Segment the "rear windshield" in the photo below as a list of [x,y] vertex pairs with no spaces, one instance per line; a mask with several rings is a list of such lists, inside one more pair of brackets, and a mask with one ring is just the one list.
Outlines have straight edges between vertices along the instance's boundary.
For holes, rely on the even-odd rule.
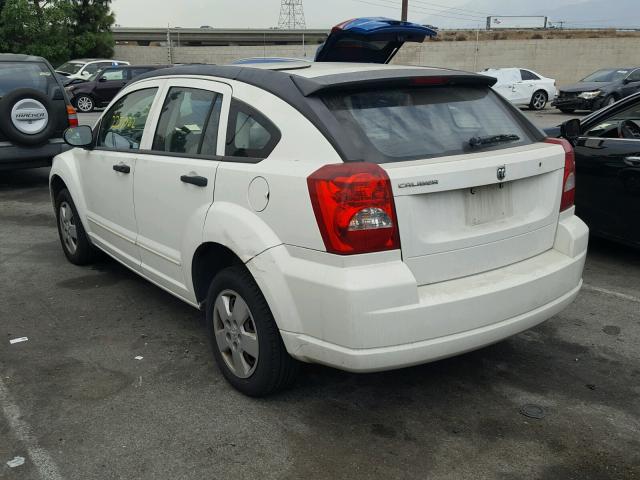
[[404,88],[334,93],[323,96],[324,102],[339,122],[347,135],[374,154],[367,157],[368,161],[390,162],[452,155],[531,144],[536,140],[515,117],[490,88],[486,87],[444,87]]
[[72,75],[78,73],[85,64],[82,63],[68,62],[62,65],[56,69],[57,71],[66,73],[70,75]]
[[38,90],[46,94],[50,93],[51,88],[58,85],[52,73],[46,65],[42,63],[16,62],[0,62],[0,98],[15,89],[24,88],[30,88]]

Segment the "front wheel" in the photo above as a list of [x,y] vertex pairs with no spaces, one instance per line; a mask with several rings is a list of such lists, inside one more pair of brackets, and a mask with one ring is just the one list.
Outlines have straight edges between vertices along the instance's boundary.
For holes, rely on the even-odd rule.
[[75,101],[78,110],[83,113],[88,113],[93,111],[95,107],[95,103],[92,97],[85,95],[80,95]]
[[254,279],[242,264],[222,270],[212,281],[207,298],[206,321],[214,356],[219,367],[228,382],[241,392],[249,396],[261,397],[286,388],[294,382],[300,364],[288,354],[282,340],[277,326],[267,303]]
[[529,105],[530,109],[535,110],[543,110],[548,102],[548,96],[545,91],[539,90],[534,93],[532,97]]

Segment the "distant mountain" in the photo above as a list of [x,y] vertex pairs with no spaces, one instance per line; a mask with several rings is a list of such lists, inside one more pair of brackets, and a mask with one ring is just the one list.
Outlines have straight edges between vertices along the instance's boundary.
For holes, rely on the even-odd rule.
[[[538,15],[547,16],[551,22],[566,21],[565,26],[571,28],[594,27],[609,27],[640,28],[640,15],[639,0],[611,0],[605,9],[601,0],[477,0],[463,5],[456,9],[440,12],[442,16],[430,15],[426,14],[422,21],[429,24],[433,24],[445,28],[473,28],[479,26],[483,27],[487,15]],[[457,18],[446,18],[446,16]]]

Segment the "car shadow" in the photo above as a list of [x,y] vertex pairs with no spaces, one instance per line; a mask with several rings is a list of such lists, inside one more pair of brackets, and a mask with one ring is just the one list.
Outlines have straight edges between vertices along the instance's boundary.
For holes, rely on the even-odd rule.
[[49,175],[50,167],[44,167],[42,168],[26,169],[22,170],[0,171],[0,192],[28,188],[47,187]]

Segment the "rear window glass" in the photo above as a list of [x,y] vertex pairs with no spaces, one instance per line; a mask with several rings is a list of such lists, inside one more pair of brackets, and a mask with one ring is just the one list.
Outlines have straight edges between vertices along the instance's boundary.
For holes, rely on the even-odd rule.
[[46,65],[41,63],[17,62],[2,62],[0,65],[0,97],[1,97],[14,90],[21,88],[32,88],[49,95],[52,87],[56,87],[57,83],[52,73]]
[[427,88],[404,88],[328,94],[323,97],[324,102],[340,123],[346,134],[374,154],[367,157],[371,161],[390,162],[469,153],[482,150],[505,148],[533,143],[534,139],[490,88],[482,87],[431,87]]

